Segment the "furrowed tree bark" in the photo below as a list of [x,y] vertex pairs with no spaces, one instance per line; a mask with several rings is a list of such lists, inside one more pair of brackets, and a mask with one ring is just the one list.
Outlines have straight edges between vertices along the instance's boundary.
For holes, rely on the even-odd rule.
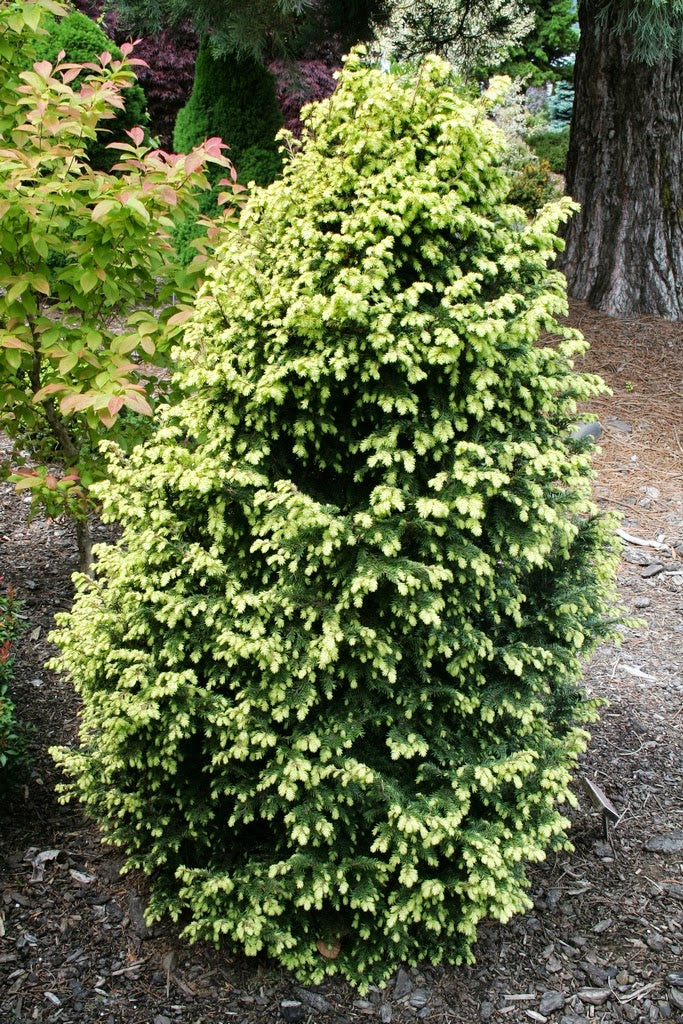
[[671,320],[683,319],[683,58],[663,59],[652,66],[632,59],[632,40],[611,30],[609,22],[598,19],[599,0],[584,0],[579,5],[581,39],[575,69],[575,101],[566,174],[567,190],[582,206],[569,224],[566,235],[566,250],[559,263],[567,276],[570,294],[611,315],[652,314]]
[[77,542],[79,557],[79,567],[81,572],[89,575],[93,575],[92,556],[92,548],[93,544],[90,523],[88,520],[76,520],[75,525]]

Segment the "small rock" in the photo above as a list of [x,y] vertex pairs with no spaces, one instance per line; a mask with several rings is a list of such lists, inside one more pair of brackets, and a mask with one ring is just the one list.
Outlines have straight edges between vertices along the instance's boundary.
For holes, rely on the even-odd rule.
[[610,428],[619,432],[629,434],[633,432],[632,426],[627,422],[617,418],[609,417],[607,420],[607,424]]
[[560,1024],[586,1024],[587,1020],[586,1016],[580,1015],[573,1014],[569,1015],[565,1015],[560,1019]]
[[653,934],[647,935],[645,940],[648,947],[655,952],[661,952],[664,950],[666,943],[662,936],[654,932]]
[[564,1008],[565,1002],[565,998],[562,993],[555,991],[545,991],[542,996],[539,1007],[540,1013],[546,1016]]
[[417,1013],[417,1017],[424,1020],[428,1018],[431,1012],[429,1007],[427,1006],[421,1008]]
[[631,564],[645,566],[651,564],[651,556],[650,556],[642,550],[626,546],[622,552],[622,559]]
[[148,938],[153,933],[145,921],[144,910],[142,902],[137,896],[130,894],[127,903],[128,916],[132,927],[137,936],[142,939]]
[[669,1001],[676,1009],[683,1011],[683,989],[672,987],[669,994]]
[[171,1024],[171,1020],[166,1016],[162,1014],[157,1014],[153,1019],[153,1024]]
[[629,975],[625,970],[621,970],[616,974],[615,979],[616,983],[620,985],[625,985],[629,984]]
[[428,1001],[428,993],[423,989],[416,989],[410,996],[409,1002],[412,1007],[416,1009],[420,1009],[426,1006]]
[[598,988],[580,988],[577,993],[578,997],[583,1003],[587,1003],[594,1006],[601,1006],[610,998],[612,994],[610,989]]
[[495,1008],[493,1003],[487,1000],[485,1000],[480,1004],[479,1011],[480,1016],[482,1020],[486,1021],[490,1020],[493,1015]]
[[597,857],[601,858],[613,858],[613,852],[612,848],[608,843],[600,842],[596,842],[593,847],[593,849]]
[[671,853],[675,853],[683,851],[683,830],[675,830],[664,836],[655,836],[646,842],[644,848],[650,852]]
[[608,930],[613,923],[611,918],[603,919],[597,922],[593,927],[592,931],[597,934],[601,934]]
[[379,1015],[382,1024],[391,1024],[393,1013],[391,1005],[387,1003],[383,1003],[380,1007]]
[[394,985],[393,994],[393,998],[397,1000],[405,998],[412,990],[413,986],[409,976],[403,968],[399,968]]
[[304,1019],[306,1012],[302,1003],[297,1000],[283,1000],[280,1004],[280,1013],[283,1019],[290,1024],[294,1024]]
[[664,565],[656,562],[646,566],[641,573],[641,578],[646,579],[656,576],[664,570]]
[[666,976],[666,981],[671,985],[678,987],[683,987],[683,971],[671,971]]
[[113,900],[107,903],[106,911],[106,915],[109,921],[113,923],[120,923],[124,916],[123,911]]
[[636,597],[634,601],[634,607],[638,609],[644,609],[651,606],[652,602],[650,598],[642,596],[644,597]]
[[332,1007],[328,1000],[318,993],[314,992],[302,987],[298,987],[294,990],[296,995],[303,1003],[319,1012],[331,1011]]
[[659,1001],[658,1006],[659,1016],[663,1019],[667,1019],[671,1017],[672,1013],[671,1005],[666,1001]]

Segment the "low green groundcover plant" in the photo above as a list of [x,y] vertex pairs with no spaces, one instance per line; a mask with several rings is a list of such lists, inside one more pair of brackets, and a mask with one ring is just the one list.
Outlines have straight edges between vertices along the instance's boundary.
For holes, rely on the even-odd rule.
[[582,657],[612,630],[613,524],[590,504],[590,459],[585,443],[567,440],[578,402],[601,390],[598,379],[574,372],[572,359],[586,343],[556,318],[566,310],[564,279],[548,266],[559,246],[556,229],[572,210],[568,199],[544,207],[532,221],[505,201],[504,142],[481,102],[461,99],[447,65],[432,57],[413,75],[383,74],[356,52],[347,61],[337,93],[308,110],[303,142],[276,183],[251,197],[198,301],[179,356],[182,400],[162,416],[158,433],[129,456],[110,448],[112,481],[98,485],[106,519],[122,524],[121,540],[99,550],[95,579],[80,576],[74,610],[59,617],[60,666],[84,697],[80,748],[55,752],[68,778],[64,796],[79,798],[134,867],[152,876],[149,917],[182,919],[189,939],[206,938],[252,955],[268,954],[309,982],[337,972],[360,986],[385,980],[399,963],[469,961],[478,923],[487,916],[504,922],[528,906],[526,865],[565,845],[570,776],[595,708],[580,685]]
[[558,130],[550,128],[534,132],[527,137],[528,144],[540,160],[547,162],[554,173],[561,174],[565,173],[570,131],[569,126]]

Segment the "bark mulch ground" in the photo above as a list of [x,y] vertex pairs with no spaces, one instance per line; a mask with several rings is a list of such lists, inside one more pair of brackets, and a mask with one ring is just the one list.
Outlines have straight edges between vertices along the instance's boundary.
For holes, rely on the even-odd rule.
[[171,924],[149,931],[144,924],[145,878],[119,875],[120,855],[100,844],[96,827],[75,807],[58,805],[54,792],[56,773],[46,749],[75,736],[78,706],[70,687],[42,667],[51,650],[47,638],[55,611],[69,606],[76,548],[69,525],[27,520],[27,503],[5,487],[0,492],[0,572],[14,583],[23,601],[27,626],[17,650],[15,700],[29,729],[33,767],[25,785],[0,808],[0,1023],[35,1021],[74,1024],[263,1024],[280,1020],[338,1024],[367,1020],[523,1024],[683,1020],[683,326],[650,319],[610,320],[575,303],[571,317],[594,344],[584,366],[605,376],[614,394],[593,404],[605,428],[595,493],[600,504],[624,512],[623,529],[629,536],[619,575],[624,605],[643,619],[641,625],[624,631],[622,646],[603,648],[585,671],[590,690],[608,700],[579,771],[613,803],[619,819],[608,828],[577,777],[578,810],[572,812],[574,852],[551,858],[531,870],[533,909],[504,927],[489,923],[481,928],[474,967],[399,971],[384,991],[371,990],[365,999],[339,981],[315,989],[302,987],[272,964],[233,957],[205,945],[188,946]]

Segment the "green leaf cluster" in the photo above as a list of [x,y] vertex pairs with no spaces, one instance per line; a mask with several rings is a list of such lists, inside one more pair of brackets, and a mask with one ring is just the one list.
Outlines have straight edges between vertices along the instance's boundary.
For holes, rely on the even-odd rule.
[[[210,186],[204,170],[208,160],[229,168],[219,140],[214,139],[183,157],[150,150],[139,127],[128,130],[126,142],[112,144],[118,160],[114,175],[92,169],[87,156],[87,145],[96,139],[102,122],[124,107],[123,93],[135,80],[129,44],[120,60],[106,52],[86,64],[36,59],[51,15],[64,13],[52,0],[29,0],[0,6],[0,426],[16,441],[13,466],[21,465],[23,451],[30,454],[35,466],[14,475],[19,487],[29,488],[36,502],[52,516],[63,512],[83,520],[92,505],[88,486],[105,472],[96,446],[104,434],[131,441],[145,433],[143,423],[161,389],[159,375],[149,368],[166,364],[179,308],[192,297],[206,257],[186,271],[177,264],[169,238],[175,223],[196,208],[195,189]],[[48,466],[61,466],[61,480]]]
[[[100,26],[79,11],[72,11],[64,17],[46,19],[44,25],[45,35],[36,40],[36,59],[56,63],[59,52],[63,51],[65,60],[73,63],[84,64],[98,59],[102,53],[109,52],[113,60],[122,60],[121,50],[106,35]],[[131,81],[123,94],[124,109],[113,111],[114,116],[98,125],[97,138],[87,142],[85,148],[89,165],[95,170],[110,171],[118,159],[116,151],[107,148],[109,141],[125,142],[127,130],[140,126],[146,129],[149,119],[145,94],[139,82]],[[146,132],[145,143],[150,141]]]
[[526,140],[531,149],[541,161],[546,162],[555,174],[565,174],[570,134],[570,127],[568,125],[558,130],[551,127],[535,129],[527,135]]
[[453,86],[449,65],[430,57],[415,75],[382,74],[354,52],[331,99],[308,109],[303,140],[276,183],[248,199],[237,233],[221,248],[177,353],[182,401],[162,414],[156,435],[129,455],[111,448],[110,481],[97,487],[106,517],[123,527],[119,543],[98,549],[95,578],[79,577],[76,605],[58,621],[59,668],[70,676],[84,701],[80,746],[53,752],[67,776],[63,797],[80,799],[133,867],[151,875],[150,918],[182,918],[189,939],[205,938],[252,955],[268,954],[309,982],[337,972],[361,987],[385,980],[400,963],[470,961],[478,923],[488,917],[504,921],[528,905],[526,866],[566,843],[570,776],[595,707],[581,687],[582,658],[613,629],[614,524],[591,506],[588,446],[568,439],[578,403],[602,390],[599,379],[576,372],[571,362],[586,343],[557,319],[566,312],[564,279],[549,266],[560,244],[555,231],[573,208],[568,199],[543,207],[532,221],[505,200],[504,139],[485,113],[489,98],[470,103]]

